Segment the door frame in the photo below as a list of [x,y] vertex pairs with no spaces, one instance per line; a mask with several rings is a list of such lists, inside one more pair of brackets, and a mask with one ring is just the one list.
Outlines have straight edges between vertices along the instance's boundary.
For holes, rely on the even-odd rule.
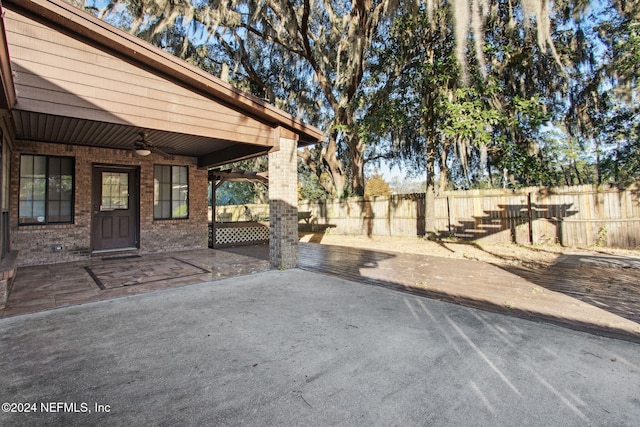
[[[92,179],[91,190],[91,220],[90,231],[91,253],[101,253],[131,250],[140,248],[140,208],[141,204],[140,195],[140,166],[134,165],[108,164],[102,163],[93,163],[91,170]],[[135,212],[132,213],[134,220],[134,247],[127,247],[108,249],[95,249],[96,239],[96,231],[95,222],[98,209],[94,205],[95,198],[97,197],[95,193],[97,187],[96,178],[100,171],[125,171],[131,173],[134,182],[129,184],[129,194],[130,198],[129,203],[130,208]]]

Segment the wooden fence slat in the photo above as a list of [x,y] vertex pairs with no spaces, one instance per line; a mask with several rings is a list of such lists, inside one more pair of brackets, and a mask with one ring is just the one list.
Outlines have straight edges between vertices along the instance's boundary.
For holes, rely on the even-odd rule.
[[[640,244],[640,188],[636,186],[625,189],[608,186],[583,185],[548,188],[529,187],[513,191],[500,189],[459,191],[446,191],[436,197],[434,203],[436,233],[441,237],[453,236],[462,239],[498,242],[539,243],[560,243],[566,246],[588,246],[597,245],[628,248],[637,248]],[[387,197],[335,199],[315,201],[299,201],[299,210],[311,212],[313,225],[331,225],[333,233],[354,234],[408,235],[424,235],[425,194],[410,194]],[[234,212],[234,217],[240,217],[243,207],[217,206],[218,212]],[[258,205],[248,205],[252,212],[269,212]]]

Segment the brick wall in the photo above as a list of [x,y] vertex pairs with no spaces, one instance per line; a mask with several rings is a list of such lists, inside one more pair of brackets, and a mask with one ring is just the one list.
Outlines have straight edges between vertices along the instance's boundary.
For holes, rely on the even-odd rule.
[[[140,157],[130,150],[116,150],[59,144],[50,144],[30,142],[18,142],[13,153],[11,173],[11,202],[10,211],[11,233],[11,250],[20,250],[19,265],[46,264],[80,260],[91,256],[91,229],[92,209],[91,202],[92,180],[92,170],[95,163],[103,164],[136,166],[140,167],[140,253],[183,250],[207,247],[208,220],[207,215],[207,171],[197,169],[196,158],[175,156],[171,161],[153,153],[147,157]],[[20,154],[37,154],[75,157],[75,218],[73,224],[18,226],[19,178]],[[189,165],[189,220],[153,220],[153,168],[154,164]],[[53,252],[53,245],[62,245],[63,251]]]
[[272,266],[279,268],[295,268],[298,263],[298,251],[297,180],[297,161],[296,150],[297,144],[295,140],[281,137],[279,150],[269,153],[269,194],[270,216],[270,257]]

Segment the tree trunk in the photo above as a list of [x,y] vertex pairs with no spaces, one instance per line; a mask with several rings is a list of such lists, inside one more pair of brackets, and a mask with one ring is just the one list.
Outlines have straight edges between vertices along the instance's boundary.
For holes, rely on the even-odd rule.
[[336,135],[332,135],[327,145],[323,147],[321,152],[322,160],[330,176],[333,187],[332,196],[336,197],[340,197],[344,195],[346,180],[342,164],[337,157],[337,150]]
[[616,184],[619,184],[619,162],[620,144],[620,140],[616,139],[615,159],[614,168],[614,180]]
[[448,156],[449,144],[443,142],[443,144],[440,155],[439,162],[440,175],[439,177],[438,192],[446,191],[448,185],[449,175],[449,169],[447,163]]
[[434,177],[435,169],[435,154],[436,149],[434,140],[430,138],[427,144],[426,163],[426,186],[425,209],[425,238],[432,238],[437,232],[435,220],[435,181]]
[[566,169],[561,163],[560,165],[564,178],[566,187],[567,186],[571,185],[570,176],[570,171],[567,171],[567,167]]
[[364,196],[365,183],[364,168],[365,164],[364,153],[364,145],[357,135],[349,135],[349,146],[352,159],[351,164],[352,179],[351,186],[352,195],[357,196]]
[[[366,144],[362,141],[354,127],[356,120],[354,112],[348,108],[340,107],[336,115],[333,126],[341,131],[334,131],[333,136],[334,141],[338,139],[339,132],[341,132],[350,155],[350,170],[351,174],[350,178],[351,182],[350,190],[352,195],[359,196],[364,196],[365,179],[364,175],[365,157],[365,150]],[[339,192],[338,196],[344,196],[344,185],[343,191]],[[349,101],[344,103],[351,103],[350,97]]]
[[599,137],[595,137],[595,151],[596,159],[595,157],[596,162],[597,184],[600,185],[602,184],[601,166],[600,163],[600,141]]
[[[317,177],[322,188],[332,197],[336,197],[342,195],[344,191],[346,179],[342,168],[342,164],[337,160],[337,148],[334,135],[332,136],[326,145],[321,147],[317,146],[312,149],[306,148],[302,151],[298,151],[298,155]],[[323,167],[318,164],[321,163]]]
[[577,166],[577,163],[574,159],[573,161],[573,165],[577,180],[578,180],[578,184],[581,185],[583,184],[581,176],[579,170]]

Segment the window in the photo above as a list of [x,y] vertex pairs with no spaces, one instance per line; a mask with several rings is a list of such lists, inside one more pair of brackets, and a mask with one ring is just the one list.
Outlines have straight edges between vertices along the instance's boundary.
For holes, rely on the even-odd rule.
[[73,219],[74,171],[74,159],[69,157],[61,157],[30,155],[22,155],[20,167],[19,225],[34,224],[72,223]]
[[[8,212],[9,208],[9,187],[10,181],[9,177],[10,165],[10,152],[6,144],[3,143],[1,151],[2,155],[1,165],[2,171],[1,175],[2,183],[1,187],[2,195],[2,202],[1,206],[3,212]],[[3,135],[2,140],[5,138],[0,129],[0,135]]]
[[3,259],[9,251],[9,238],[8,231],[9,233],[8,212],[5,211],[8,207],[6,200],[9,194],[6,188],[6,182],[5,172],[7,169],[6,159],[8,158],[4,151],[5,147],[4,140],[4,135],[1,128],[0,130],[0,204],[1,208],[0,210],[1,214],[0,227],[0,259]]
[[101,210],[129,209],[129,173],[109,172],[102,172]]
[[154,219],[184,219],[188,218],[188,166],[183,166],[155,165],[154,170]]

